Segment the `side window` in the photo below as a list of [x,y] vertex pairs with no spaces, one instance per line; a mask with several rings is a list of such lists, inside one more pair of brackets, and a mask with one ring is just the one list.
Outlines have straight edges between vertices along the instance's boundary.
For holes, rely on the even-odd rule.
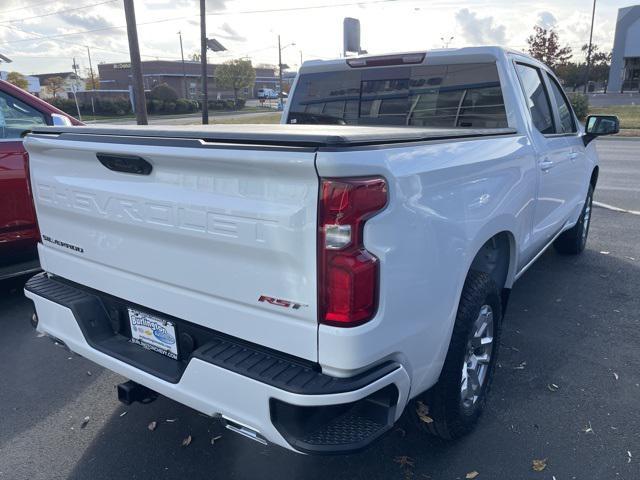
[[542,78],[538,69],[528,65],[517,63],[516,68],[524,93],[528,108],[530,112],[534,126],[543,134],[551,134],[555,133],[552,112],[548,95],[542,81]]
[[0,140],[7,140],[20,139],[23,132],[32,128],[33,126],[46,124],[45,119],[43,114],[21,101],[3,92],[0,92]]
[[560,125],[558,126],[557,133],[574,133],[577,131],[571,107],[561,87],[553,77],[547,74],[551,88],[552,95],[560,117]]

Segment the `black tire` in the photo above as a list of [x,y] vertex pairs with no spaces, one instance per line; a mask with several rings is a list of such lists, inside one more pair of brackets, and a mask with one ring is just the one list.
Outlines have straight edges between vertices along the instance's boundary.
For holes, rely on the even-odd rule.
[[[491,384],[496,364],[501,335],[502,313],[501,301],[498,289],[490,276],[482,272],[470,271],[464,285],[449,348],[442,371],[437,384],[412,402],[410,415],[420,429],[444,439],[456,439],[471,431],[482,413]],[[471,405],[465,405],[461,386],[463,382],[463,368],[469,348],[469,341],[473,334],[474,326],[479,319],[481,309],[486,305],[490,306],[493,314],[493,341],[491,354],[477,398]]]
[[594,188],[590,185],[582,212],[576,225],[570,229],[562,233],[553,243],[554,247],[558,253],[566,255],[577,255],[584,251],[586,244],[590,225]]

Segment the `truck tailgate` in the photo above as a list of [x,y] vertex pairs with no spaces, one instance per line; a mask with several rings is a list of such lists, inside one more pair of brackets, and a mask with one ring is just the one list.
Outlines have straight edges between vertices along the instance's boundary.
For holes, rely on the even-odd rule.
[[[43,268],[48,272],[135,303],[261,345],[316,362],[317,358],[317,306],[316,245],[318,180],[314,164],[315,150],[308,148],[225,144],[202,141],[104,135],[87,140],[56,135],[31,135],[25,142],[30,158],[31,183],[43,242],[39,247]],[[153,166],[149,174],[126,173],[108,168],[98,158],[98,153],[124,158],[139,157]]]

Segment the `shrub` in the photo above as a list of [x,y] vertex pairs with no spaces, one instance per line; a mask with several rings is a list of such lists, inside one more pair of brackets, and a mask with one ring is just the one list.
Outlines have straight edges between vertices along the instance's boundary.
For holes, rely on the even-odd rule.
[[190,104],[189,100],[180,98],[182,99],[177,99],[175,103],[175,113],[187,113],[191,111],[190,108]]
[[149,94],[149,98],[154,99],[166,101],[173,101],[177,100],[178,96],[177,92],[171,87],[167,83],[163,83],[153,87]]
[[580,93],[570,93],[569,97],[574,110],[577,116],[580,120],[584,120],[588,114],[589,108],[588,96]]
[[246,99],[242,98],[238,98],[235,102],[235,108],[239,110],[240,110],[244,108],[246,103]]

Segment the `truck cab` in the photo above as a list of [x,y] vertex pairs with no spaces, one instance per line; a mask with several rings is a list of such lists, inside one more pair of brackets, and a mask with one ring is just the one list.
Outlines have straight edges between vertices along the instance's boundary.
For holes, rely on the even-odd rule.
[[28,156],[23,146],[23,136],[34,127],[48,125],[76,125],[81,124],[77,120],[51,105],[7,82],[0,80],[0,280],[36,272],[40,267],[38,260],[36,247],[39,240],[39,235],[30,190],[27,173]]

